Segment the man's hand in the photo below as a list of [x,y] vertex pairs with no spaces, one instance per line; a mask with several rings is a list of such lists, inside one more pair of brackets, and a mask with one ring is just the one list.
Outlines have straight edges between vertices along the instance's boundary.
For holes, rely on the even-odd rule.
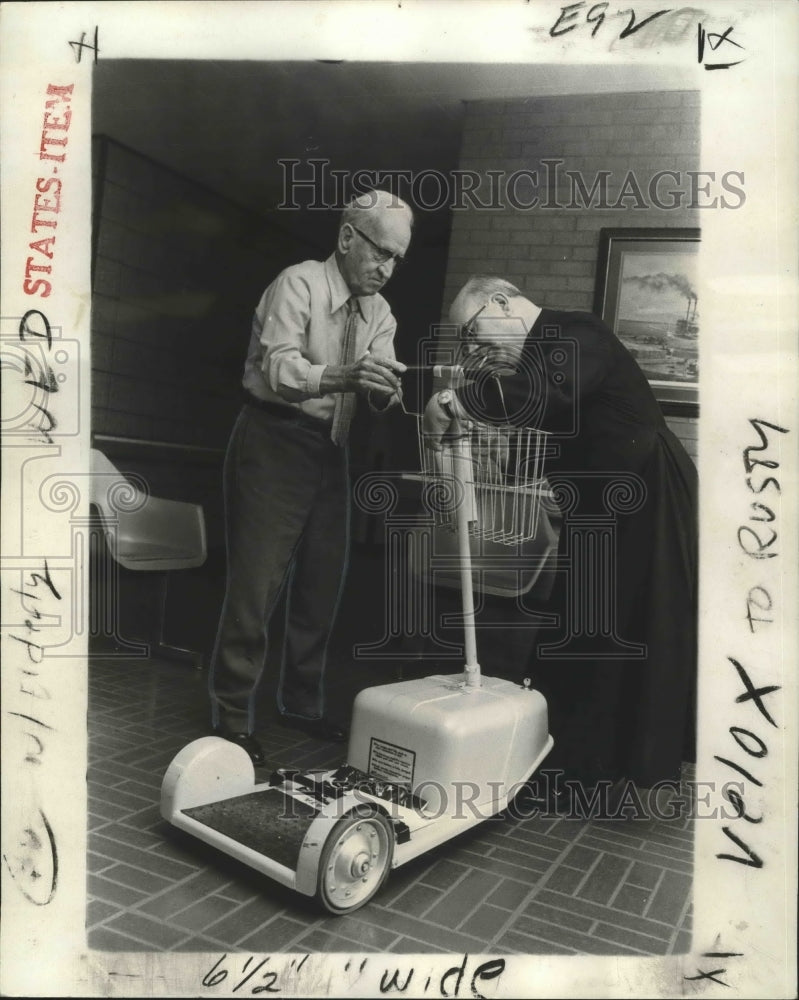
[[368,352],[349,366],[327,366],[320,382],[320,394],[340,392],[356,392],[365,396],[372,392],[388,398],[400,389],[400,375],[406,370],[406,366],[400,362],[386,356],[374,355]]
[[346,380],[349,384],[349,391],[355,391],[365,395],[372,391],[389,396],[399,390],[401,386],[399,376],[406,371],[406,366],[402,363],[386,356],[374,355],[367,353],[347,368]]

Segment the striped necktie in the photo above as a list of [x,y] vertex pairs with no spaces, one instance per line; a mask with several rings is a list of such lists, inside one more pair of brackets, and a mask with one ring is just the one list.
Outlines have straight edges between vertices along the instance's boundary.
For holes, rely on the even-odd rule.
[[[333,442],[342,447],[346,442],[351,421],[355,410],[356,400],[354,392],[343,392],[336,395],[331,434]],[[357,321],[357,304],[354,297],[350,297],[346,302],[347,316],[341,354],[341,364],[348,367],[356,360],[356,337],[355,332]]]

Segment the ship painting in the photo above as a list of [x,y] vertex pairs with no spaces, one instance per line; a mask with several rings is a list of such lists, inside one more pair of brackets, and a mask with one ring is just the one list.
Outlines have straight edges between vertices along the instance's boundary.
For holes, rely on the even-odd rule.
[[699,325],[698,299],[694,282],[696,255],[689,252],[667,253],[645,253],[629,251],[623,254],[615,330],[616,334],[636,359],[647,378],[655,382],[696,383],[698,379],[698,345]]

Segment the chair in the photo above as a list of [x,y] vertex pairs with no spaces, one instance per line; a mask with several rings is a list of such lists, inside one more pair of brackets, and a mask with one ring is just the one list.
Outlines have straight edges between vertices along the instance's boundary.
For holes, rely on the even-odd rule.
[[164,640],[165,618],[169,575],[171,571],[198,567],[206,561],[207,551],[204,513],[202,507],[195,504],[151,496],[139,476],[124,477],[103,452],[92,448],[90,461],[91,481],[90,502],[98,509],[106,545],[113,560],[128,571],[161,572],[160,606],[157,638],[152,651],[163,656],[193,661],[200,668],[200,655],[194,651],[171,645]]

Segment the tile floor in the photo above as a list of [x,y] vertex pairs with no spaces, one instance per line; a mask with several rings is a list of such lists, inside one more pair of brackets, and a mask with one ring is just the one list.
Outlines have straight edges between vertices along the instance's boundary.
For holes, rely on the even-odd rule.
[[[351,915],[336,917],[316,912],[312,903],[175,829],[159,818],[159,782],[178,749],[209,730],[206,675],[185,665],[155,660],[128,660],[95,656],[90,660],[88,922],[89,946],[101,951],[173,951],[434,952],[649,955],[687,952],[691,934],[692,830],[690,820],[579,820],[553,816],[493,819],[392,873],[387,883],[371,902]],[[269,771],[276,766],[326,767],[343,761],[345,748],[318,742],[275,724],[259,733],[267,751]],[[340,706],[351,703],[354,687],[391,680],[387,665],[346,672],[347,684],[334,691]]]

